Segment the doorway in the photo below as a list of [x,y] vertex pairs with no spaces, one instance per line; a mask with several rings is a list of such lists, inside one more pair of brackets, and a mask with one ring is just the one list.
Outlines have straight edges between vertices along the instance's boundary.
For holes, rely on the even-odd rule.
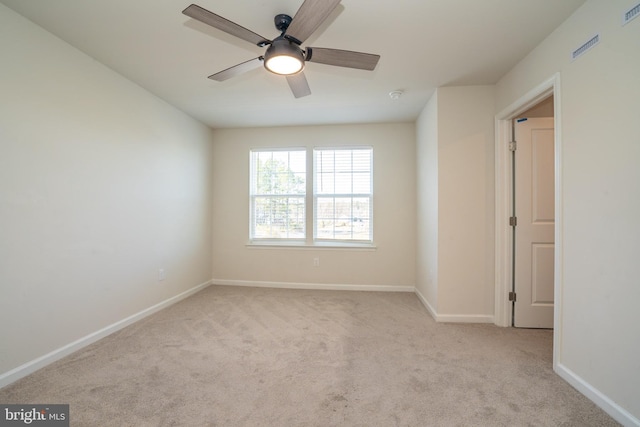
[[513,189],[511,165],[511,152],[508,145],[512,140],[512,120],[521,117],[523,113],[538,105],[546,99],[553,97],[553,106],[554,128],[553,133],[554,145],[553,150],[554,156],[553,160],[555,173],[553,181],[554,193],[554,214],[555,224],[554,233],[555,247],[553,253],[554,268],[553,275],[553,300],[554,370],[557,365],[558,348],[557,344],[562,332],[562,253],[562,214],[561,131],[561,116],[560,75],[555,74],[496,115],[495,176],[496,213],[495,222],[495,269],[496,275],[494,323],[499,326],[509,327],[512,325],[513,311],[512,303],[509,299],[509,294],[512,290],[514,270],[513,265],[514,242],[510,220],[513,209]]

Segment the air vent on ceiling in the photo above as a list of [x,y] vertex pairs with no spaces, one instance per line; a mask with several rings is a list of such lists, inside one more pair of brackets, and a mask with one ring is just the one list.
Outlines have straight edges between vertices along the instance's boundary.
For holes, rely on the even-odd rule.
[[630,9],[623,13],[623,17],[622,24],[624,26],[639,15],[640,15],[640,3],[638,3]]
[[592,48],[600,42],[600,36],[601,35],[597,34],[591,38],[586,42],[578,48],[574,50],[571,54],[572,60],[576,59]]

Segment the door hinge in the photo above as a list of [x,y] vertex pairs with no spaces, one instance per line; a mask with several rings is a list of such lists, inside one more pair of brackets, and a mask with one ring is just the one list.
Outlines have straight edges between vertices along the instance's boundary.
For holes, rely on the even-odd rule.
[[509,218],[509,226],[510,226],[514,227],[517,226],[517,217],[513,216]]
[[509,150],[513,152],[514,151],[516,151],[517,147],[517,143],[516,141],[512,141],[510,142],[509,143]]
[[514,292],[509,292],[509,301],[517,302],[516,301],[516,293]]

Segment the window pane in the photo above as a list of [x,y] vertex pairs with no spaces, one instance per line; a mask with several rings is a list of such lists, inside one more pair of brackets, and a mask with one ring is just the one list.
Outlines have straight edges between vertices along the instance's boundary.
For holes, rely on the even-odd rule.
[[254,238],[284,239],[301,238],[305,238],[305,209],[303,197],[255,197],[253,202],[254,210],[253,214],[254,220]]
[[358,194],[366,194],[370,193],[371,189],[371,174],[368,172],[358,172],[353,174],[353,193]]
[[335,151],[335,168],[336,172],[351,172],[351,166],[352,150]]
[[371,240],[371,235],[370,220],[360,220],[354,224],[353,235],[353,240]]
[[290,153],[290,168],[294,173],[299,174],[306,176],[306,151],[295,151]]
[[353,171],[358,172],[366,172],[370,171],[371,165],[371,152],[368,150],[354,150],[353,155]]
[[333,235],[334,225],[334,199],[332,198],[321,197],[316,200],[316,236],[324,238],[329,238]]
[[251,151],[251,219],[252,223],[250,239],[305,239],[305,231],[306,157],[306,150],[294,150],[290,151]]
[[372,241],[371,227],[372,189],[372,148],[365,149],[318,149],[314,151],[314,198],[315,202],[314,223],[314,235],[316,239],[333,240],[349,240]]
[[348,194],[352,192],[352,176],[350,172],[337,172],[335,176],[336,183],[335,184],[335,188],[334,192],[337,194]]
[[315,184],[316,188],[316,192],[319,194],[333,194],[335,190],[335,186],[334,173],[332,172],[323,172],[316,175],[316,180]]
[[305,152],[274,151],[276,152],[254,152],[252,159],[253,163],[252,167],[254,174],[252,178],[252,191],[256,194],[304,194],[306,191],[306,169]]
[[370,198],[365,197],[352,198],[353,206],[353,213],[354,219],[363,220],[369,220],[371,209],[370,202]]

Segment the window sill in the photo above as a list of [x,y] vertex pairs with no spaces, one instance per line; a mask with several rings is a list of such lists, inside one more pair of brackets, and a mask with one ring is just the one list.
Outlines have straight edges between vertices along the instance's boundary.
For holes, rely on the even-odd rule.
[[249,241],[245,246],[250,249],[271,249],[314,250],[354,250],[373,251],[377,250],[377,246],[372,243],[342,242],[320,242],[308,243],[303,241],[299,242],[291,241],[282,242],[274,241]]

